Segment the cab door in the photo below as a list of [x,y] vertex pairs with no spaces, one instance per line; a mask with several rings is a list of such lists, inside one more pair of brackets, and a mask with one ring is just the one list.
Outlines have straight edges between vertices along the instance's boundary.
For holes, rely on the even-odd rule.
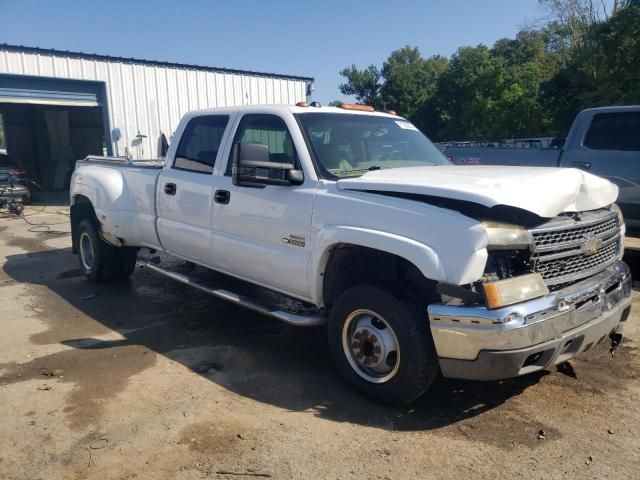
[[[301,298],[309,298],[307,268],[311,255],[309,243],[312,209],[317,183],[305,171],[305,181],[300,185],[267,185],[252,187],[234,185],[231,174],[231,152],[227,159],[226,171],[216,183],[213,242],[215,246],[216,262],[220,269],[256,283],[263,284]],[[297,151],[305,145],[295,145],[288,125],[281,116],[270,114],[245,114],[240,120],[233,139],[233,143],[260,143],[268,145],[270,162],[290,163],[301,169]],[[291,128],[295,128],[295,121],[291,119]],[[281,173],[274,170],[269,175]]]
[[192,118],[185,127],[173,159],[173,163],[161,172],[157,185],[157,225],[159,238],[164,249],[173,254],[214,268],[215,262],[211,242],[213,208],[214,178],[213,173],[219,154],[220,146],[224,144],[225,133],[230,119],[228,115],[205,115]]

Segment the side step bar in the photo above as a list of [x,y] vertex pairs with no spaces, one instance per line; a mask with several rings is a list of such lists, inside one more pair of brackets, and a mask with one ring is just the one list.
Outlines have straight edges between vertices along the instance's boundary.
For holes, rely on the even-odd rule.
[[275,310],[267,306],[262,305],[244,296],[223,289],[213,288],[196,278],[163,268],[143,260],[139,265],[186,285],[196,288],[215,297],[225,300],[250,309],[257,312],[274,318],[289,324],[299,326],[316,326],[325,324],[327,320],[326,314],[316,313],[309,315],[300,315],[279,310]]

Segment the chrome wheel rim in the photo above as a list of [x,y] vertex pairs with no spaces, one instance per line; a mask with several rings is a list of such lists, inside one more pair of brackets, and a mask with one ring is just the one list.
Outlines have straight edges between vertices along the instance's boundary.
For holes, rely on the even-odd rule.
[[396,375],[400,364],[400,347],[396,336],[390,325],[383,317],[372,311],[360,308],[349,315],[344,324],[342,337],[343,351],[351,367],[361,378],[372,383],[383,383],[388,381]]
[[94,254],[92,241],[89,235],[85,232],[83,232],[80,237],[80,253],[81,261],[83,265],[86,270],[91,270],[93,266],[94,262]]

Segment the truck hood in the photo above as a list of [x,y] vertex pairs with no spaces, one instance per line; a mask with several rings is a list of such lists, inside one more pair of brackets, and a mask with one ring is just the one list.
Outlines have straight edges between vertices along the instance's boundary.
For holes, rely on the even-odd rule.
[[585,211],[604,207],[614,202],[618,195],[618,187],[607,180],[577,169],[548,167],[466,166],[423,166],[371,171],[357,178],[340,179],[337,183],[340,190],[395,192],[439,197],[471,202],[488,207],[503,205],[524,209],[541,217],[551,218],[563,212]]

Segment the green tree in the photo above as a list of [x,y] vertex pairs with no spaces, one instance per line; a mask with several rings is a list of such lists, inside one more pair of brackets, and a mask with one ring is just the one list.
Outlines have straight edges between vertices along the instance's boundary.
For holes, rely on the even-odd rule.
[[499,63],[492,57],[489,49],[484,44],[476,47],[461,47],[452,57],[450,63],[450,69],[441,76],[438,83],[437,96],[431,107],[437,112],[432,116],[437,118],[439,125],[427,130],[437,129],[437,139],[448,139],[487,138],[492,134],[492,126],[494,119],[494,103],[504,83]]
[[605,21],[592,25],[585,40],[573,49],[567,63],[557,73],[541,86],[540,98],[544,107],[553,116],[553,130],[559,133],[566,133],[573,119],[579,110],[584,108],[616,104],[640,104],[640,1],[632,0],[620,4],[613,14]]
[[381,68],[371,65],[366,70],[358,70],[355,65],[340,71],[347,81],[339,87],[342,92],[377,108],[388,107],[407,117],[434,140],[494,139],[565,134],[578,111],[583,108],[603,105],[640,103],[640,0],[614,0],[613,4],[596,0],[539,0],[549,13],[548,23],[540,28],[523,30],[512,39],[500,39],[490,48],[484,45],[459,48],[449,60],[442,57],[423,58],[418,49],[408,46],[392,52]]
[[354,63],[352,66],[344,69],[339,74],[346,78],[346,82],[339,85],[340,92],[345,95],[353,95],[359,103],[374,106],[376,109],[382,107],[383,101],[381,96],[382,82],[382,73],[375,65],[371,65],[363,70],[359,70]]
[[499,66],[503,80],[503,87],[495,99],[494,110],[493,138],[532,136],[544,135],[548,132],[551,121],[540,103],[539,92],[541,84],[549,79],[558,70],[559,56],[550,52],[548,48],[550,36],[542,30],[525,30],[518,33],[515,39],[501,39],[496,42],[491,50],[491,54]]
[[[607,18],[609,14],[605,2],[597,0],[539,0],[539,4],[547,11],[551,21],[559,27],[558,30],[566,39],[565,45],[569,48],[575,48],[583,44],[588,35],[589,31],[593,26]],[[613,10],[617,9],[617,2],[615,0]]]
[[387,60],[383,63],[382,72],[385,81],[382,90],[382,97],[386,107],[395,109],[398,113],[408,118],[416,123],[420,123],[419,113],[424,105],[435,92],[438,79],[449,67],[449,61],[445,57],[435,56],[424,60],[418,49],[407,46],[391,53]]

